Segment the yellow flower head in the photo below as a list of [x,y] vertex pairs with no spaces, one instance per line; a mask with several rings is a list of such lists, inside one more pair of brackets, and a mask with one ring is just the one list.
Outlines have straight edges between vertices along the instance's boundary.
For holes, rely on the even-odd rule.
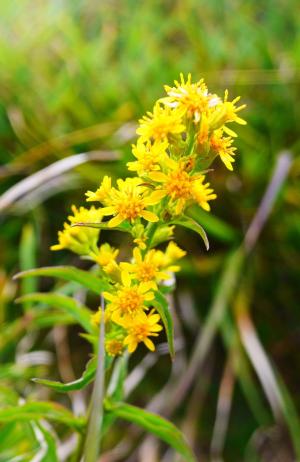
[[178,246],[174,241],[170,241],[165,251],[165,252],[160,251],[156,251],[160,254],[157,256],[157,260],[159,260],[159,266],[160,268],[168,273],[172,273],[177,272],[181,269],[179,265],[174,265],[174,263],[178,260],[182,258],[186,255],[186,251],[185,251]]
[[213,151],[219,155],[222,161],[229,170],[233,171],[232,163],[235,162],[234,155],[237,148],[232,146],[233,141],[232,137],[223,137],[223,129],[218,129],[220,130],[215,130],[210,140],[210,146]]
[[[91,321],[94,326],[99,326],[100,322],[100,321],[102,318],[102,311],[100,307],[99,306],[99,310],[91,315]],[[110,311],[106,309],[104,312],[104,323],[106,323],[110,321],[111,317],[111,313]]]
[[133,253],[134,260],[133,263],[127,263],[125,262],[120,264],[121,268],[129,272],[133,278],[141,282],[150,282],[152,289],[157,289],[156,281],[158,281],[169,278],[168,274],[160,271],[161,257],[161,252],[153,249],[147,252],[143,257],[139,248],[134,248]]
[[194,83],[191,82],[191,74],[188,74],[186,82],[181,72],[180,77],[180,82],[174,81],[176,87],[164,86],[168,96],[160,100],[168,106],[175,108],[182,108],[187,117],[191,119],[196,123],[200,122],[201,114],[208,112],[209,108],[215,106],[221,100],[215,95],[209,94],[207,87],[203,79]]
[[95,254],[92,255],[92,257],[103,269],[106,273],[111,274],[115,272],[118,268],[118,266],[116,262],[116,258],[119,254],[119,250],[112,247],[107,243],[103,244],[102,244]]
[[209,210],[208,201],[213,199],[217,196],[211,194],[213,190],[207,189],[209,185],[204,185],[203,182],[205,177],[202,174],[190,175],[185,171],[182,163],[169,159],[168,164],[169,169],[167,173],[159,172],[153,172],[148,176],[154,181],[162,184],[161,188],[157,189],[153,194],[154,194],[161,199],[166,196],[176,203],[175,214],[178,215],[183,212],[184,209],[188,202],[195,201],[205,210]]
[[96,209],[92,206],[89,210],[81,206],[78,210],[74,204],[71,208],[74,215],[67,216],[70,223],[64,223],[64,229],[58,232],[58,238],[59,244],[51,246],[51,250],[55,250],[68,249],[80,255],[88,255],[97,248],[97,242],[99,235],[99,229],[89,227],[71,226],[72,224],[81,223],[100,223],[102,218],[101,209]]
[[122,326],[127,329],[128,333],[124,340],[124,345],[127,345],[129,353],[132,353],[136,350],[138,343],[143,342],[150,351],[154,351],[155,347],[152,341],[149,337],[152,336],[158,336],[158,332],[162,331],[162,326],[157,323],[160,321],[160,317],[158,314],[154,314],[152,310],[148,315],[143,312],[139,312],[129,323],[128,319]]
[[160,170],[160,164],[164,159],[167,155],[166,150],[168,146],[167,140],[161,141],[155,141],[152,145],[151,141],[143,142],[139,139],[136,145],[132,145],[132,151],[137,160],[133,162],[128,162],[127,164],[128,170],[133,171],[137,171],[138,175],[142,176],[152,171],[156,170]]
[[182,122],[183,111],[180,109],[174,109],[167,107],[163,106],[157,102],[153,109],[153,113],[149,112],[143,118],[139,120],[140,126],[137,130],[137,134],[141,136],[141,140],[144,141],[153,140],[164,141],[169,139],[170,135],[178,135],[185,131],[186,127]]
[[206,211],[210,211],[210,208],[209,201],[213,200],[217,198],[217,196],[210,187],[210,183],[204,183],[205,179],[205,178],[204,174],[202,176],[192,183],[192,195],[195,202]]
[[117,180],[118,189],[112,188],[109,197],[106,202],[109,206],[102,208],[102,215],[115,215],[108,223],[108,227],[116,227],[124,221],[127,220],[131,222],[141,217],[148,221],[153,222],[158,221],[158,217],[152,212],[145,209],[149,206],[154,205],[158,202],[158,199],[150,193],[146,187],[142,185],[142,180],[139,178],[127,178],[124,180],[121,179]]
[[110,356],[115,356],[120,355],[123,353],[124,343],[123,345],[123,340],[114,338],[110,338],[112,339],[107,339],[105,342],[105,349],[106,353]]
[[100,186],[96,191],[97,192],[88,191],[86,194],[88,203],[90,201],[98,201],[104,204],[106,200],[109,196],[112,188],[111,185],[111,178],[107,176],[105,176]]
[[150,290],[152,287],[151,283],[147,282],[137,283],[133,282],[128,272],[123,270],[121,274],[122,282],[115,293],[104,292],[103,295],[108,302],[107,309],[113,313],[111,319],[116,323],[122,325],[123,320],[127,318],[131,319],[136,316],[139,312],[147,309],[146,303],[154,299],[154,294]]
[[235,132],[228,128],[225,124],[229,122],[235,122],[242,125],[246,125],[246,121],[238,116],[238,112],[239,112],[247,106],[244,104],[237,107],[236,104],[240,99],[240,97],[236,97],[232,102],[228,101],[228,90],[225,91],[224,101],[217,105],[214,111],[212,111],[209,118],[209,122],[211,130],[215,130],[219,128],[223,127],[224,132],[231,136],[235,137],[237,136]]

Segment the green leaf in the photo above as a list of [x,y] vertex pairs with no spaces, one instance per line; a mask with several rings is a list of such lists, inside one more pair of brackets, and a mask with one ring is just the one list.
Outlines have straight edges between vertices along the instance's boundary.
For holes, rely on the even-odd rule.
[[41,419],[45,419],[66,425],[75,430],[81,432],[85,425],[85,418],[73,417],[72,413],[62,406],[56,403],[50,402],[30,402],[20,406],[12,406],[0,409],[0,422],[3,423],[21,421],[31,421],[29,420],[37,421]]
[[[112,228],[108,226],[108,222],[95,223],[80,222],[72,224],[72,226],[76,227],[74,226],[93,228],[104,230],[109,230],[109,232]],[[129,222],[125,221],[115,228],[114,226],[114,230],[116,230],[124,232],[130,232],[131,230],[131,226]]]
[[62,393],[68,392],[76,390],[81,390],[86,386],[94,379],[96,371],[97,362],[97,358],[92,358],[87,364],[86,368],[82,376],[78,379],[74,381],[68,383],[64,383],[57,381],[35,378],[32,379],[34,382],[45,386],[55,390]]
[[32,426],[36,439],[40,446],[40,450],[35,454],[35,458],[41,462],[59,462],[57,454],[56,441],[54,436],[40,423],[32,423]]
[[[34,229],[31,224],[28,224],[23,227],[20,245],[19,252],[20,270],[24,271],[28,270],[36,265],[36,241]],[[20,291],[22,295],[29,293],[35,292],[37,289],[37,282],[35,278],[31,278],[22,281]],[[25,310],[31,309],[31,303],[25,303],[24,306]]]
[[113,403],[109,402],[106,403],[107,411],[117,417],[133,423],[143,428],[168,444],[180,454],[184,457],[185,462],[196,462],[196,459],[188,445],[182,433],[170,422],[158,415],[149,412],[134,406],[123,403]]
[[175,355],[174,346],[174,333],[173,320],[169,308],[168,303],[166,299],[162,293],[156,290],[155,295],[155,300],[152,302],[162,319],[166,332],[169,348],[170,354],[173,360]]
[[172,221],[171,223],[177,225],[182,226],[195,232],[202,238],[206,248],[206,250],[209,250],[209,242],[205,231],[202,226],[193,219],[192,218],[183,216],[183,217],[177,220]]
[[35,293],[31,294],[28,294],[21,297],[16,300],[16,304],[24,301],[41,302],[62,310],[66,313],[72,316],[87,332],[92,333],[94,332],[94,328],[91,322],[91,316],[92,312],[86,307],[74,299],[64,295],[56,293]]
[[[110,402],[118,402],[124,399],[124,382],[126,378],[127,374],[128,360],[128,354],[124,354],[124,355],[117,359],[114,365],[114,368],[112,373],[107,391],[107,397]],[[109,413],[105,412],[104,415],[102,427],[102,431],[103,435],[107,432],[116,419],[117,418],[113,413]]]
[[215,237],[221,241],[231,243],[237,240],[238,235],[235,229],[231,226],[219,218],[211,214],[204,211],[197,206],[191,206],[186,210],[185,214],[189,217],[196,221],[197,223],[201,223],[209,233],[211,235]]
[[99,295],[102,291],[110,289],[109,283],[105,281],[86,271],[81,270],[70,266],[55,266],[53,267],[46,267],[33,269],[19,273],[14,276],[14,279],[21,278],[25,278],[35,276],[45,276],[62,278],[62,279],[79,283],[88,289],[94,292]]

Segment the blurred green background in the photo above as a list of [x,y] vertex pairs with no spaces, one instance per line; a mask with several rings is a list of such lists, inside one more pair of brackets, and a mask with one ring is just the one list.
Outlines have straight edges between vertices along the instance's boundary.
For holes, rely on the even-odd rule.
[[[10,279],[18,270],[36,266],[70,263],[86,267],[85,263],[64,252],[53,254],[49,250],[72,204],[84,205],[84,194],[87,189],[95,189],[104,174],[124,176],[137,121],[163,93],[163,84],[170,84],[183,73],[191,72],[194,80],[204,77],[211,93],[222,93],[227,87],[232,97],[240,95],[247,107],[242,116],[249,124],[238,129],[238,153],[234,173],[226,171],[219,161],[215,164],[210,180],[218,195],[209,217],[203,213],[201,219],[210,240],[210,252],[206,252],[201,241],[187,233],[179,232],[176,240],[192,255],[184,261],[176,296],[180,341],[181,375],[190,356],[196,337],[207,317],[222,274],[226,271],[228,254],[240,244],[265,190],[280,152],[289,150],[293,159],[288,178],[280,192],[270,217],[250,259],[243,269],[244,277],[228,307],[227,317],[194,381],[193,392],[174,410],[173,421],[184,429],[201,460],[250,461],[292,461],[299,440],[300,384],[299,340],[300,336],[299,294],[300,206],[300,129],[300,10],[298,0],[236,0],[134,1],[34,0],[1,0],[0,5],[0,210],[0,318],[4,328],[0,348],[3,382],[14,385],[21,396],[34,393],[30,378],[37,375],[36,366],[30,365],[27,375],[8,373],[4,366],[18,360],[18,352],[41,350],[56,355],[54,360],[41,362],[38,373],[50,377],[59,377],[56,366],[57,354],[47,330],[32,334],[29,329],[18,331],[15,324],[22,315],[22,309],[12,302],[19,287]],[[270,404],[270,394],[274,391],[259,357],[244,351],[239,315],[241,311],[252,321],[255,334],[266,352],[275,383],[285,404],[285,417],[276,415]],[[161,356],[133,393],[131,401],[144,406],[165,384],[170,366],[169,358]],[[61,159],[70,158],[81,152],[97,158],[74,168],[70,164],[46,182],[42,170]],[[73,365],[77,374],[86,362],[88,351],[76,330],[71,329],[68,335]],[[142,444],[132,453],[110,460],[147,461]],[[234,347],[243,357],[244,365],[238,372],[231,365]],[[107,441],[107,449],[125,435],[121,426]],[[39,171],[40,185],[19,183]],[[48,290],[53,281],[39,282],[39,289]],[[32,290],[38,282],[33,280],[28,287],[20,287],[23,292]],[[168,453],[162,458],[149,460],[173,460]],[[117,243],[120,236],[112,235],[108,239]],[[236,338],[238,346],[232,347],[231,340]]]

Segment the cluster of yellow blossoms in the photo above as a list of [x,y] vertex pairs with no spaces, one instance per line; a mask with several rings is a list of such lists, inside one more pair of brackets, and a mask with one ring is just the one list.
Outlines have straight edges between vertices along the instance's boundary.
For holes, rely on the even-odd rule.
[[[186,254],[172,241],[174,224],[180,225],[180,220],[187,220],[189,206],[195,203],[207,211],[211,210],[209,202],[217,197],[204,177],[206,172],[217,156],[231,171],[236,148],[232,145],[236,134],[228,125],[232,123],[245,124],[238,114],[246,105],[237,106],[238,97],[229,102],[227,90],[223,99],[209,92],[203,80],[193,83],[189,74],[186,81],[182,75],[173,87],[165,86],[166,96],[156,102],[152,112],[148,112],[141,120],[137,133],[139,137],[132,150],[135,160],[127,164],[129,172],[135,172],[137,176],[118,180],[113,187],[111,177],[105,176],[96,192],[87,191],[87,201],[100,202],[102,207],[89,209],[72,207],[73,215],[58,236],[59,244],[52,246],[53,250],[67,248],[80,255],[88,257],[98,264],[100,276],[107,281],[109,289],[102,294],[106,301],[105,317],[106,335],[106,349],[109,355],[120,354],[126,348],[132,353],[141,341],[153,352],[154,345],[150,337],[155,337],[162,328],[157,310],[157,293],[169,284],[173,273],[180,269],[176,262]],[[134,245],[131,261],[117,262],[119,250],[113,248],[107,243],[98,246],[100,228],[114,228],[132,234]],[[164,251],[156,248],[167,240],[171,240]],[[98,323],[101,315],[100,311],[93,316],[93,322]]]

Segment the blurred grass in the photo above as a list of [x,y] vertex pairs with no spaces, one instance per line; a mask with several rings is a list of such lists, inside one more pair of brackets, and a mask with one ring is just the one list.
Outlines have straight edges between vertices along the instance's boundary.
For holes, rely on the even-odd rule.
[[[180,72],[191,72],[195,80],[204,76],[211,91],[218,92],[228,88],[231,95],[240,94],[247,107],[244,116],[249,124],[239,130],[238,153],[235,171],[230,173],[217,164],[211,175],[211,182],[217,191],[218,199],[213,206],[213,215],[202,217],[211,245],[210,253],[204,255],[203,243],[180,230],[177,239],[193,256],[186,264],[179,283],[183,287],[190,286],[200,327],[217,287],[221,264],[244,233],[257,207],[279,152],[288,148],[296,159],[251,261],[252,281],[252,316],[259,338],[279,371],[287,389],[292,417],[300,410],[299,385],[299,273],[300,227],[299,222],[300,188],[299,183],[300,57],[300,13],[298,0],[267,0],[260,2],[253,0],[196,0],[176,1],[146,0],[137,4],[134,0],[91,2],[80,0],[35,0],[3,0],[0,4],[0,194],[28,175],[69,155],[97,150],[119,149],[124,157],[120,163],[92,163],[78,167],[63,191],[52,185],[53,195],[30,210],[8,211],[0,219],[1,228],[0,241],[0,318],[5,323],[1,344],[11,360],[19,338],[26,336],[31,320],[17,317],[21,314],[12,303],[15,289],[10,279],[13,273],[31,266],[33,262],[34,238],[38,244],[37,266],[76,262],[68,254],[50,255],[49,246],[54,242],[71,203],[83,204],[85,190],[94,188],[105,173],[125,175],[125,161],[129,158],[135,123],[162,93],[162,86],[178,77]],[[226,359],[236,348],[241,362],[235,373],[238,378],[225,450],[225,460],[241,461],[250,439],[259,430],[264,412],[261,404],[257,413],[251,394],[244,398],[238,389],[262,391],[252,379],[239,344],[236,320],[229,318],[222,326],[223,346],[217,343],[209,397],[197,421],[198,451],[208,457],[220,381]],[[154,369],[158,374],[148,374],[145,385],[150,397],[161,384],[156,378],[168,363],[162,358]],[[195,339],[182,320],[188,351]],[[136,400],[143,400],[143,386],[136,391]],[[259,415],[259,422],[249,417],[249,408]],[[43,340],[33,340],[32,349]],[[10,343],[9,350],[5,349],[6,337]],[[23,286],[23,293],[32,290]],[[258,460],[265,460],[261,452]]]

